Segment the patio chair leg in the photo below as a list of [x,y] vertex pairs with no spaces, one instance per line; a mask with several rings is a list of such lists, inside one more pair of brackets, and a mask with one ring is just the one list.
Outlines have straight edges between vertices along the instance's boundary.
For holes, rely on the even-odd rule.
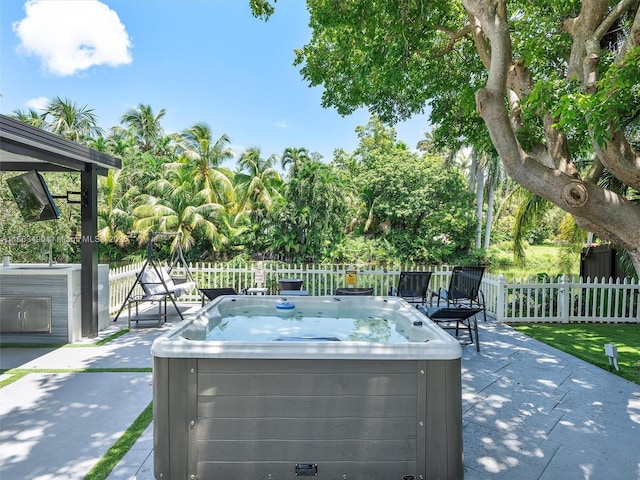
[[[475,339],[476,347],[476,351],[479,352],[480,352],[479,336],[477,320],[477,316],[474,315],[473,319],[474,323]],[[485,322],[486,320],[486,315],[485,317]]]

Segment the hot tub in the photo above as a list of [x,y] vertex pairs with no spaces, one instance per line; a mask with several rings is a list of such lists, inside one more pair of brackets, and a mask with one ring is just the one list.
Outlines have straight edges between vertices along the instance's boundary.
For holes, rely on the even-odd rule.
[[463,478],[460,344],[405,301],[396,297],[327,297],[229,296],[219,297],[152,343],[154,372],[154,466],[156,479],[284,479],[311,476],[321,479],[369,479],[392,480],[454,479]]

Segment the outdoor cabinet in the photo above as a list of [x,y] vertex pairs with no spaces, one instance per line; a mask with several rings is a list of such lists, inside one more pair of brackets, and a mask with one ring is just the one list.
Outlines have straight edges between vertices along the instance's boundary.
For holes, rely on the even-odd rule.
[[52,305],[50,297],[30,297],[26,298],[6,297],[0,297],[0,333],[51,333]]

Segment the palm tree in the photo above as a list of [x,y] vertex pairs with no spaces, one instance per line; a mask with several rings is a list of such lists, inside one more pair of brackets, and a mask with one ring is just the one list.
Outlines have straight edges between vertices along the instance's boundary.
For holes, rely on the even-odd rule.
[[228,199],[233,187],[231,179],[233,175],[231,171],[220,167],[225,160],[233,158],[234,154],[230,147],[230,139],[225,133],[215,141],[211,130],[205,123],[198,123],[183,131],[176,139],[176,153],[180,155],[179,164],[187,166],[197,187],[208,194],[207,198],[209,203],[225,203]]
[[309,152],[306,148],[301,148],[289,147],[285,149],[281,158],[281,165],[283,169],[286,169],[291,163],[291,167],[287,175],[291,178],[295,178],[297,175],[297,171],[303,163],[310,160],[311,156]]
[[244,199],[245,208],[254,213],[256,205],[262,205],[267,212],[272,210],[273,202],[274,198],[281,198],[280,189],[283,183],[282,179],[277,170],[273,167],[277,160],[277,156],[273,154],[266,159],[261,156],[260,149],[255,146],[246,150],[241,156],[238,162],[241,169],[240,173],[236,173],[236,185],[240,186],[243,194],[239,197]]
[[129,131],[133,134],[136,142],[142,152],[150,152],[155,146],[157,141],[163,137],[164,133],[160,123],[161,118],[165,115],[166,110],[162,109],[155,115],[150,105],[139,104],[137,108],[128,110],[121,116],[121,123],[128,127]]
[[347,212],[347,208],[343,194],[345,190],[344,177],[335,166],[311,159],[311,160],[294,163],[296,176],[290,178],[285,190],[286,204],[277,212],[278,218],[272,245],[273,249],[295,261],[318,260],[325,254],[330,245],[338,244],[343,235]]
[[513,252],[516,259],[519,263],[523,263],[525,259],[524,242],[524,237],[531,227],[541,220],[544,214],[554,207],[549,201],[530,192],[520,187],[517,191],[520,197],[520,201],[515,214],[513,230]]
[[46,125],[45,116],[46,118],[46,113],[38,113],[34,108],[30,108],[26,111],[18,109],[14,110],[10,116],[15,119],[31,126],[42,129],[45,129]]
[[482,223],[483,217],[484,197],[485,169],[480,162],[481,155],[478,151],[474,149],[471,154],[471,168],[469,172],[470,188],[473,194],[474,188],[475,190],[477,215],[476,216],[476,223],[477,221],[475,248],[477,249],[481,248]]
[[483,248],[488,249],[490,245],[491,230],[492,226],[496,191],[500,185],[507,185],[512,183],[504,170],[500,158],[496,155],[484,154],[481,159],[481,164],[486,172],[485,188],[487,191],[487,208],[484,239]]
[[100,207],[98,210],[98,238],[101,243],[113,243],[122,248],[128,245],[130,241],[128,233],[131,229],[133,218],[129,213],[129,195],[123,195],[118,179],[122,171],[115,172],[110,169],[107,175],[100,183],[101,200],[99,203]]
[[46,128],[52,132],[73,141],[80,142],[90,139],[103,134],[103,130],[98,125],[98,117],[86,106],[79,107],[76,103],[68,99],[63,99],[56,97],[50,101],[46,108],[45,118],[51,116],[52,120],[46,120]]
[[247,231],[251,228],[248,219],[247,213],[243,211],[236,212],[232,212],[228,210],[218,210],[216,217],[216,222],[218,226],[218,234],[216,244],[218,251],[223,254],[226,252],[236,252],[240,251],[244,248],[243,243],[243,237]]
[[457,157],[459,157],[461,152],[449,149],[450,148],[442,148],[437,145],[434,138],[433,133],[429,131],[422,132],[425,138],[419,140],[416,145],[416,149],[422,152],[429,153],[438,153],[443,157],[446,165],[454,163]]
[[[133,209],[133,215],[138,219],[134,221],[134,227],[139,233],[139,243],[145,243],[148,239],[150,231],[169,232],[181,232],[182,249],[186,252],[197,244],[197,237],[210,241],[214,250],[219,249],[221,245],[218,236],[218,229],[213,220],[217,217],[220,212],[224,212],[224,205],[208,202],[209,193],[199,189],[194,181],[191,169],[184,167],[168,169],[166,178],[161,178],[149,184],[149,189],[153,194],[141,196],[141,205]],[[172,243],[172,252],[177,248],[177,236]]]
[[125,157],[131,150],[135,148],[135,141],[133,135],[128,130],[119,126],[115,126],[110,128],[108,136],[108,147],[111,154],[121,158]]
[[256,252],[263,252],[271,242],[269,232],[273,230],[273,223],[272,214],[277,206],[285,202],[282,195],[283,181],[277,170],[273,167],[277,160],[277,156],[273,154],[266,158],[261,157],[259,148],[253,147],[248,149],[243,153],[238,162],[239,168],[235,176],[235,195],[238,211],[242,211],[250,221],[250,234],[245,238]]

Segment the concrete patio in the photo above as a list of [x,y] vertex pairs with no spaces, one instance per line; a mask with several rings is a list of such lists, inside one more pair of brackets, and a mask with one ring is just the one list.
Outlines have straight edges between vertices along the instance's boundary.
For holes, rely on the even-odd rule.
[[[480,324],[481,351],[477,353],[474,346],[463,347],[463,402],[465,479],[534,479],[553,480],[640,479],[640,386],[632,383],[525,336],[504,325],[490,321]],[[3,369],[18,368],[34,371],[0,389],[0,479],[82,479],[152,400],[152,374],[130,370],[151,367],[150,347],[154,339],[172,326],[171,321],[160,328],[140,327],[104,345],[75,348],[0,348],[0,361]],[[153,480],[152,424],[110,474],[109,479]],[[79,368],[126,369],[119,372],[94,371],[87,373],[45,373],[57,369],[66,370]],[[104,337],[127,326],[125,314],[100,336]]]

